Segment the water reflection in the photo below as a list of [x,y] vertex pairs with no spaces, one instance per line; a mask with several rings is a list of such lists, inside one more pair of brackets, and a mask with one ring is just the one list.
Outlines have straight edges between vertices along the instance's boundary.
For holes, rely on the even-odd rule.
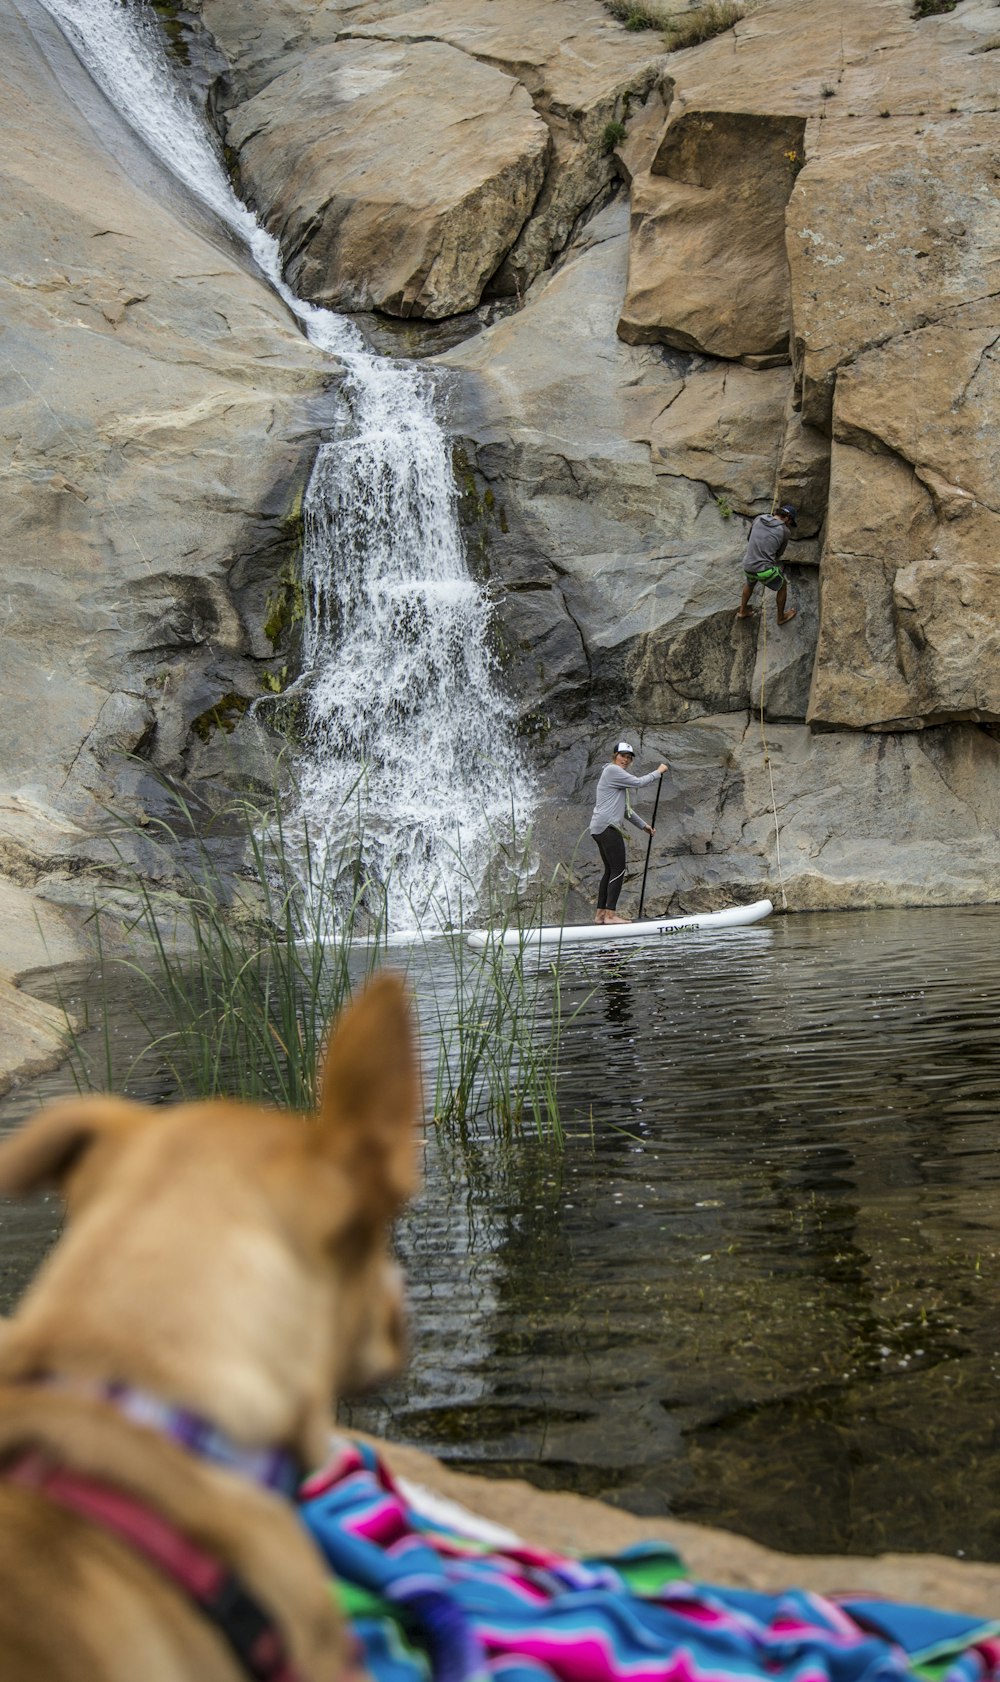
[[[562,1094],[569,1137],[562,1155],[524,1141],[468,1190],[497,1214],[493,1309],[483,1317],[483,1400],[455,1409],[447,1382],[403,1381],[367,1417],[462,1464],[600,1495],[641,1512],[674,1514],[743,1530],[779,1547],[807,1550],[937,1549],[1000,1558],[1000,1524],[977,1490],[1000,1470],[997,1430],[1000,1151],[993,1102],[1000,1075],[998,911],[976,910],[792,918],[711,942],[697,937],[640,952],[567,954],[561,976],[566,1006],[584,1001]],[[416,1335],[424,1363],[447,1375],[447,1346],[431,1318],[420,1317]],[[452,1170],[440,1141],[423,1208],[433,1207]],[[418,1210],[403,1237],[408,1250],[427,1215]]]
[[[601,1495],[643,1513],[671,1513],[745,1531],[774,1546],[812,1551],[937,1550],[1000,1559],[1000,1515],[982,1493],[1000,1478],[997,1408],[1000,1379],[1000,1151],[994,1095],[1000,1082],[998,910],[985,909],[793,917],[731,935],[680,937],[642,951],[566,953],[560,972],[565,1009],[581,1011],[567,1039],[563,1148],[530,1140],[430,1138],[424,1193],[401,1231],[414,1311],[413,1360],[404,1380],[351,1417],[477,1469]],[[13,1238],[7,1210],[0,1231],[9,1297],[52,1226],[51,1207]],[[427,954],[412,952],[417,988],[426,984]]]

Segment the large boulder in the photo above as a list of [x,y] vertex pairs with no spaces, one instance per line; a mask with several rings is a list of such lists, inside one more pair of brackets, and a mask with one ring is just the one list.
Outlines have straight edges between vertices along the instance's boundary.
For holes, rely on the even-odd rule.
[[398,44],[364,40],[318,48],[229,115],[226,134],[238,157],[241,178],[263,219],[281,243],[287,276],[300,295],[331,306],[437,318],[471,309],[519,234],[542,185],[550,145],[548,131],[520,82],[437,41]]
[[987,302],[951,317],[952,324],[905,334],[861,358],[838,376],[830,518],[823,564],[823,614],[809,716],[816,725],[873,728],[917,728],[952,718],[994,723],[1000,720],[1000,634],[995,607],[1000,580],[1000,515],[995,502],[1000,478],[1000,312]]
[[798,115],[702,110],[675,110],[648,173],[634,184],[634,225],[628,289],[618,331],[631,343],[658,341],[727,358],[787,358],[791,319],[791,298],[785,251],[785,210],[803,148],[804,118]]
[[544,184],[528,221],[493,281],[493,292],[519,295],[566,244],[580,215],[597,204],[618,177],[608,126],[629,120],[659,85],[664,61],[658,36],[631,33],[612,22],[600,0],[505,0],[501,7],[492,0],[411,0],[411,4],[382,9],[379,21],[360,26],[352,21],[349,33],[395,41],[442,40],[474,60],[500,68],[523,83],[552,134],[552,149]]
[[[605,199],[621,173],[612,142],[658,87],[664,60],[658,35],[627,32],[597,0],[393,0],[334,0],[320,8],[294,0],[198,0],[196,9],[228,67],[214,98],[227,113],[235,145],[263,120],[269,134],[240,152],[244,187],[282,232],[296,274],[295,233],[320,241],[345,271],[327,277],[328,295],[353,308],[366,239],[376,266],[392,255],[393,238],[425,246],[428,220],[436,212],[462,220],[461,241],[470,245],[466,279],[477,273],[492,295],[520,295],[567,243],[579,218]],[[523,123],[523,108],[503,104],[501,82],[489,80],[491,70],[521,86],[549,133],[543,176],[527,203],[519,180],[507,205],[505,168],[532,134],[524,155],[534,158],[537,133]],[[369,70],[369,101],[360,98],[359,66],[386,64],[392,48],[402,53],[398,81],[382,82]],[[496,195],[485,192],[467,214],[460,208],[475,187],[473,160],[487,173],[494,162],[503,184]],[[434,293],[437,314],[470,308],[468,286]],[[353,203],[353,237],[343,247],[329,225],[344,214],[345,198]],[[375,307],[399,314],[391,289],[377,278],[371,290]],[[405,313],[433,315],[413,287],[404,291]],[[298,178],[295,192],[283,195],[280,174],[284,165]],[[313,204],[325,231],[306,228],[305,202]],[[308,184],[296,164],[299,153],[307,154]],[[460,58],[421,49],[448,47]],[[307,284],[323,284],[301,265]],[[387,225],[381,238],[375,225],[380,215]],[[257,97],[277,83],[264,104]],[[324,180],[333,205],[324,204]]]

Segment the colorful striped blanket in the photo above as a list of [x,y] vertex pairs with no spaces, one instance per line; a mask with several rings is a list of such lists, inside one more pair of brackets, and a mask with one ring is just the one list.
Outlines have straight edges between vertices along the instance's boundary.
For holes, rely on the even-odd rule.
[[488,1545],[423,1515],[410,1505],[375,1452],[354,1443],[341,1448],[333,1464],[305,1484],[301,1514],[332,1568],[336,1594],[356,1630],[373,1682],[907,1682],[914,1677],[940,1682],[1000,1682],[1000,1622],[853,1596],[830,1599],[795,1588],[776,1596],[689,1581],[678,1554],[662,1544],[646,1544],[610,1558],[567,1558],[521,1544]]

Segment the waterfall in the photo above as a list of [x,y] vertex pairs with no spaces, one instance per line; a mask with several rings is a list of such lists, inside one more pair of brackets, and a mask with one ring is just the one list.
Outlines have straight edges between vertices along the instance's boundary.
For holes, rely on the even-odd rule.
[[351,423],[346,436],[323,446],[315,464],[306,505],[305,576],[309,599],[305,658],[316,674],[308,698],[316,751],[302,778],[303,805],[314,816],[343,809],[344,796],[360,779],[365,789],[365,863],[388,888],[389,919],[396,927],[433,917],[454,921],[499,836],[507,833],[525,822],[527,803],[508,716],[494,685],[488,646],[488,603],[466,569],[456,514],[454,481],[445,441],[433,413],[430,388],[418,370],[382,361],[349,381]]
[[297,298],[283,281],[279,246],[232,191],[218,145],[199,111],[177,85],[155,20],[143,5],[122,5],[119,0],[43,0],[106,97],[167,168],[237,236],[318,349],[336,358],[344,370],[342,424],[318,454],[306,496],[304,557],[306,705],[310,746],[300,765],[300,820],[308,825],[313,842],[338,857],[352,825],[361,840],[364,867],[386,890],[390,927],[399,930],[425,920],[447,926],[479,881],[500,839],[523,830],[531,813],[531,790],[514,742],[511,711],[498,686],[488,641],[489,603],[466,569],[446,438],[435,416],[430,381],[419,369],[372,355],[352,322]]

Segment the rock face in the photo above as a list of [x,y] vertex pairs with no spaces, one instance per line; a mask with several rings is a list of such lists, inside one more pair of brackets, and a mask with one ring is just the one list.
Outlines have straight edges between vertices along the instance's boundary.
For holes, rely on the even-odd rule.
[[693,366],[675,400],[657,417],[651,429],[650,443],[653,465],[662,472],[704,482],[732,507],[747,516],[770,512],[785,435],[786,412],[791,394],[791,375],[786,367],[759,373],[715,360]]
[[[606,196],[618,173],[605,130],[650,94],[659,81],[660,55],[612,22],[598,0],[432,0],[423,4],[333,4],[308,19],[296,5],[203,0],[201,16],[231,63],[226,122],[245,188],[281,241],[290,275],[309,296],[346,307],[436,319],[473,308],[484,293],[519,295],[568,240],[579,217]],[[281,45],[276,39],[275,12],[283,21]]]
[[882,730],[997,717],[995,641],[983,611],[992,587],[996,475],[991,348],[1000,329],[995,278],[1000,221],[995,190],[995,8],[977,3],[916,22],[891,0],[826,7],[797,0],[767,0],[730,33],[671,61],[668,119],[658,147],[634,180],[632,254],[620,329],[625,338],[692,348],[757,366],[768,351],[792,360],[792,401],[774,484],[817,516],[829,494],[818,645],[808,719],[816,726]]
[[400,316],[416,314],[434,319],[471,309],[518,236],[541,188],[550,147],[549,134],[524,88],[512,78],[439,42],[391,43],[348,41],[314,51],[231,114],[227,131],[258,210],[281,243],[288,277],[300,296],[337,308],[378,309]]
[[[4,748],[0,781],[0,855],[20,886],[40,894],[69,891],[88,904],[98,863],[92,835],[108,826],[108,804],[141,815],[152,792],[132,754],[181,777],[195,771],[200,744],[190,725],[224,695],[257,695],[270,644],[255,650],[247,601],[260,604],[295,539],[295,503],[309,465],[310,439],[331,373],[223,233],[182,198],[104,104],[45,14],[29,5],[4,14],[1,77],[6,118],[0,139],[5,207],[0,243],[3,284],[3,396],[0,419],[8,468],[2,519]],[[243,576],[248,594],[238,598],[233,581]]]
[[[777,461],[791,370],[754,371],[615,340],[614,327],[629,258],[625,206],[605,210],[557,273],[534,289],[524,310],[439,359],[448,368],[449,411],[480,489],[469,527],[488,532],[487,552],[507,588],[503,609],[508,668],[515,691],[533,697],[526,719],[547,798],[546,842],[586,892],[597,870],[585,828],[592,791],[609,743],[621,731],[638,733],[644,761],[666,756],[672,767],[657,827],[668,836],[650,873],[648,904],[709,908],[730,894],[808,908],[961,902],[1000,895],[1000,865],[994,836],[1000,820],[1000,740],[984,730],[961,728],[888,736],[804,730],[820,625],[814,542],[792,544],[791,591],[799,616],[789,624],[735,622],[745,524],[726,513],[723,491],[749,509]],[[842,650],[836,668],[860,689],[865,681]]]

